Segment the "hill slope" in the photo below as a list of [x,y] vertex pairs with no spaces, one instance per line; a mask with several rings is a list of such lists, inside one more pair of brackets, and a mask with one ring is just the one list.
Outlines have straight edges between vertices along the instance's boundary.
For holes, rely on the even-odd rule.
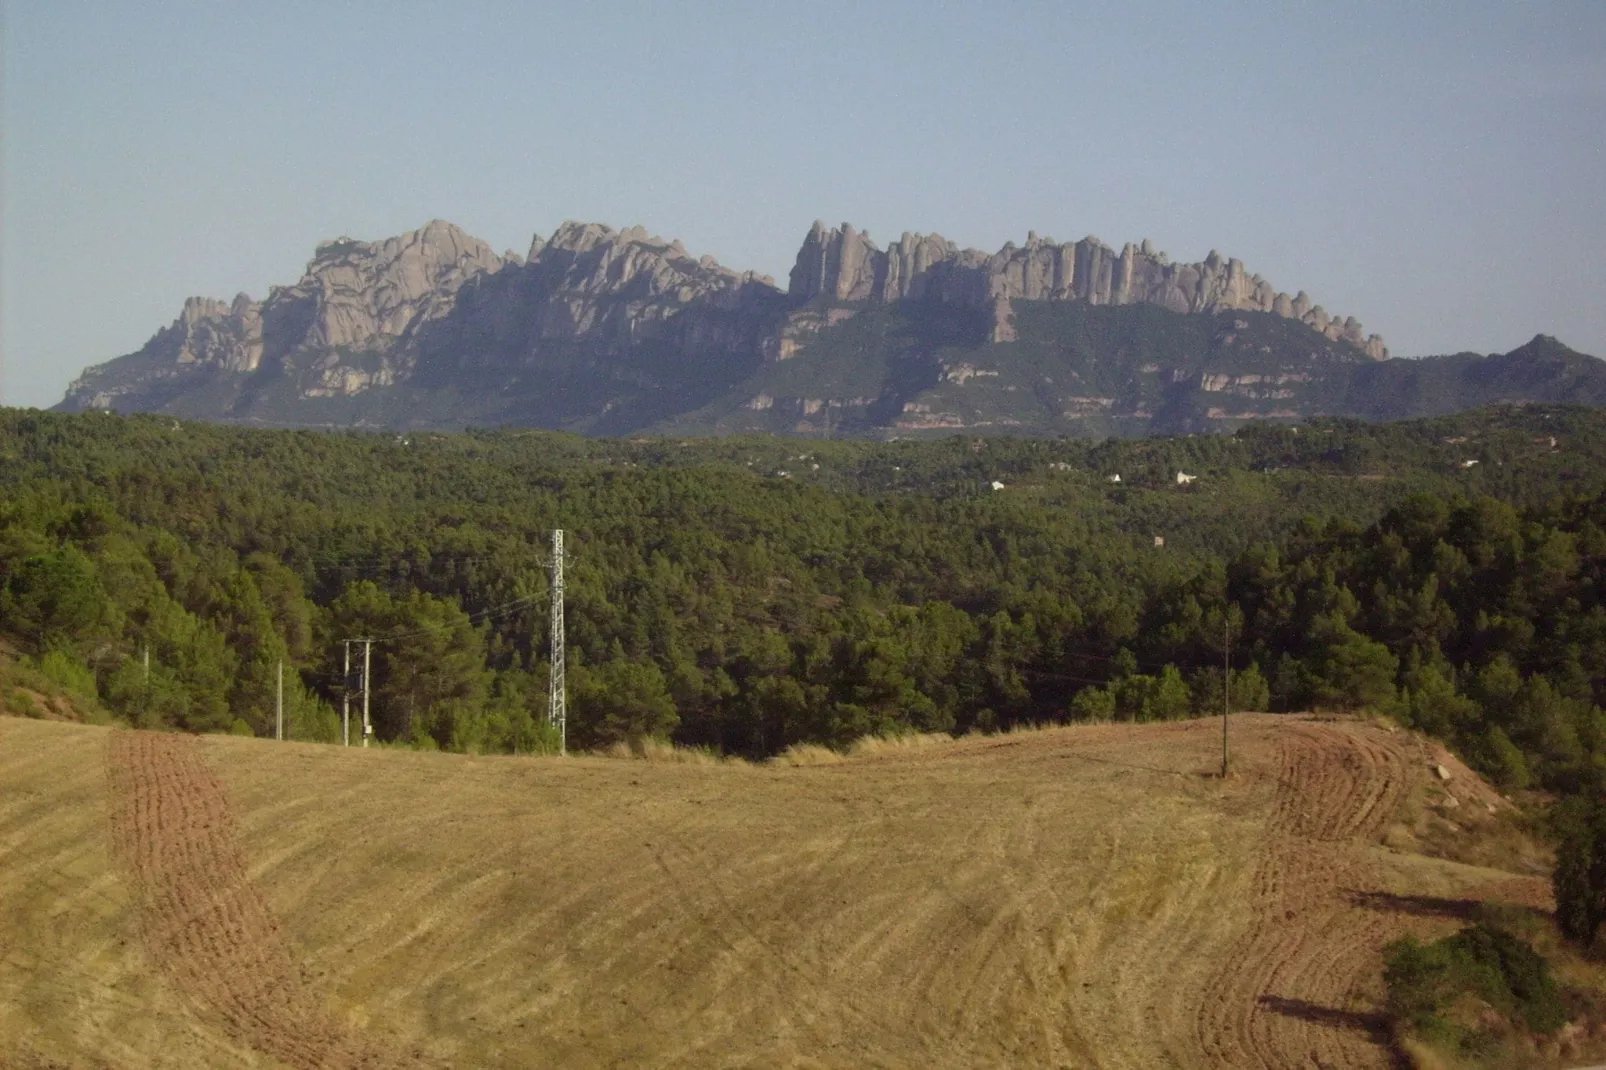
[[1381,944],[1402,933],[1444,933],[1471,899],[1544,900],[1542,880],[1414,854],[1410,829],[1441,825],[1448,791],[1460,796],[1458,836],[1470,850],[1495,824],[1496,797],[1452,761],[1448,786],[1428,774],[1443,755],[1413,737],[1360,722],[1246,714],[1235,719],[1236,776],[1225,784],[1207,775],[1219,758],[1219,723],[1087,727],[966,740],[804,768],[661,764],[590,759],[491,759],[139,733],[0,719],[0,1026],[0,1057],[76,1066],[622,1065],[1280,1067],[1320,1057],[1329,1065],[1388,1066],[1375,1007]]

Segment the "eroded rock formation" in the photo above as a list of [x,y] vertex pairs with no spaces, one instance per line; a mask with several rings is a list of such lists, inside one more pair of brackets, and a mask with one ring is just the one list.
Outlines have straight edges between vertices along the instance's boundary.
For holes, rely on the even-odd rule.
[[112,364],[89,369],[68,391],[68,407],[108,407],[143,383],[211,370],[254,373],[266,358],[279,359],[296,377],[299,397],[339,397],[407,381],[423,356],[449,354],[453,363],[480,367],[522,361],[548,342],[588,342],[621,347],[659,335],[672,320],[676,345],[759,350],[767,328],[737,314],[752,305],[773,305],[781,296],[770,277],[723,268],[711,257],[693,258],[679,241],[663,241],[637,226],[620,232],[599,224],[566,222],[549,238],[534,237],[527,258],[495,253],[489,245],[444,222],[435,223],[381,243],[340,239],[320,244],[303,277],[294,286],[274,288],[262,303],[241,295],[231,304],[207,298],[189,298],[176,322],[153,337],[140,352],[136,378],[109,374]]
[[[1380,337],[1365,335],[1358,321],[1330,316],[1303,292],[1290,296],[1213,251],[1202,263],[1174,263],[1146,242],[1116,251],[1092,236],[1066,245],[1036,234],[991,254],[959,247],[939,235],[904,234],[884,250],[849,224],[833,229],[816,222],[801,245],[784,294],[768,276],[732,270],[635,226],[621,231],[596,223],[566,222],[548,237],[534,236],[526,256],[502,253],[446,222],[435,221],[415,231],[375,243],[344,238],[321,243],[296,284],[273,288],[264,300],[190,298],[177,318],[136,353],[90,369],[69,388],[65,408],[160,408],[190,396],[193,412],[238,415],[271,394],[280,409],[292,399],[338,399],[411,382],[429,389],[454,386],[463,374],[481,375],[479,390],[529,371],[531,382],[580,373],[591,376],[588,397],[617,397],[609,381],[650,393],[672,380],[683,394],[700,394],[716,375],[738,380],[765,361],[787,360],[870,304],[929,300],[974,309],[993,344],[1015,342],[1020,302],[1081,301],[1096,305],[1155,304],[1182,314],[1251,309],[1292,319],[1381,359],[1387,352]],[[1216,388],[1213,379],[1202,390],[1248,390],[1248,380]]]
[[817,220],[805,238],[790,277],[789,294],[800,303],[824,296],[827,300],[849,302],[933,298],[994,309],[997,336],[1008,336],[1009,328],[997,317],[1007,310],[997,301],[1082,300],[1096,305],[1153,303],[1179,313],[1212,313],[1237,310],[1269,312],[1307,324],[1331,339],[1351,343],[1378,360],[1388,356],[1382,337],[1366,334],[1356,319],[1331,316],[1302,291],[1291,298],[1258,275],[1250,275],[1240,260],[1225,258],[1213,251],[1200,263],[1174,263],[1149,242],[1125,245],[1119,253],[1093,236],[1065,245],[1030,232],[1024,247],[1008,243],[994,255],[958,247],[939,235],[904,234],[884,251],[849,224],[829,229]]

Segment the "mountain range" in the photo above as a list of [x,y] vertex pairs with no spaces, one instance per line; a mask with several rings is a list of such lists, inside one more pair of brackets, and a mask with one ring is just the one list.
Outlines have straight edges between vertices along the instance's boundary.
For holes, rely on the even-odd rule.
[[320,244],[298,283],[273,287],[264,300],[194,298],[138,351],[86,369],[57,408],[159,411],[185,417],[280,426],[431,428],[517,424],[598,434],[755,432],[876,438],[967,431],[1014,434],[1132,435],[1230,430],[1249,420],[1299,420],[1322,414],[1384,419],[1441,414],[1501,400],[1606,404],[1606,364],[1542,335],[1512,353],[1399,359],[1353,318],[1331,315],[1302,291],[1290,296],[1214,250],[1200,263],[1174,262],[1146,241],[1116,250],[1094,237],[1063,244],[1034,233],[993,253],[961,248],[938,235],[905,234],[883,249],[851,226],[812,225],[783,291],[769,276],[732,270],[644,231],[569,221],[521,255],[501,253],[447,222],[376,243],[343,238]]

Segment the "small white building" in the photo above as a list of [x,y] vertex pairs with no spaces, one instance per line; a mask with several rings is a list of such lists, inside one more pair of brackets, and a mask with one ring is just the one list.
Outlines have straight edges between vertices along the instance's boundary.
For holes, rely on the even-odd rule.
[[1476,459],[1468,459],[1462,461],[1460,466],[1465,469],[1468,469],[1475,466],[1480,462]]
[[1117,484],[1121,483],[1121,477],[1118,472],[1107,477],[1107,482],[1113,484]]
[[1176,474],[1175,480],[1178,485],[1185,485],[1190,484],[1195,481],[1198,477],[1179,470]]
[[1005,483],[995,480],[990,483],[992,491],[1000,491],[1005,489],[1006,484]]

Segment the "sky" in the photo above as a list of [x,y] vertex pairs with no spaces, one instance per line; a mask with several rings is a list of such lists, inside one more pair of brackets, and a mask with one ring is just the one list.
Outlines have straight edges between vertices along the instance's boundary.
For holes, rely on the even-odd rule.
[[1116,247],[1148,237],[1175,259],[1201,260],[1212,248],[1384,336],[1395,355],[1507,351],[1541,332],[1606,358],[1606,4],[1599,0],[1300,3],[880,1],[791,3],[282,2],[0,0],[0,404],[49,407],[83,368],[134,350],[177,316],[186,295],[258,297],[299,277],[320,239],[383,239],[441,218],[518,253],[568,219],[645,227],[732,267],[785,276],[812,221],[851,222],[883,246],[904,231],[931,232],[990,251],[1033,230],[1065,242],[1093,234]]

